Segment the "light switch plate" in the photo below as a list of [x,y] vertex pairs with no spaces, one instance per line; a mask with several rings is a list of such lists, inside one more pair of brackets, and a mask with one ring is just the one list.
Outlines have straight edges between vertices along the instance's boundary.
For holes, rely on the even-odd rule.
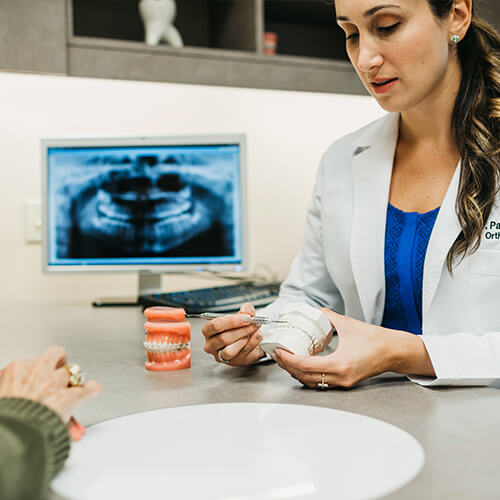
[[42,238],[42,228],[41,205],[41,200],[38,198],[24,199],[24,227],[25,243],[40,243]]

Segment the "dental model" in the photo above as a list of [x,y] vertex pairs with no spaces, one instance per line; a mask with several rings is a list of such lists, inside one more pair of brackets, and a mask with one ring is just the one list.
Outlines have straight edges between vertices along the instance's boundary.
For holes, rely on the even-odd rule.
[[174,47],[179,48],[183,47],[183,41],[181,36],[173,24],[174,19],[176,15],[176,5],[174,0],[141,0],[139,3],[139,11],[144,24],[145,32],[145,40],[148,45],[157,45],[162,40]]
[[190,325],[185,319],[185,310],[177,308],[154,306],[145,309],[144,313],[146,320],[144,327],[146,334],[144,345],[146,352],[147,360],[145,365],[146,369],[154,371],[169,371],[190,368],[191,364],[191,344]]
[[311,356],[317,354],[322,348],[325,340],[332,329],[332,327],[326,315],[319,310],[304,303],[288,303],[279,314],[279,320],[284,320],[289,324],[274,323],[260,327],[264,337],[259,346],[269,355],[278,347],[294,354],[305,356]]

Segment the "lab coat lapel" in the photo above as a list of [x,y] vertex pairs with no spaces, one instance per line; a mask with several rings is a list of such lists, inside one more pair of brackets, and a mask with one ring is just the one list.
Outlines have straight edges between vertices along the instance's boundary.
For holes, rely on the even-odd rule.
[[392,169],[399,128],[399,114],[395,113],[380,121],[380,126],[360,136],[354,145],[353,168],[353,215],[351,237],[351,255],[353,275],[357,288],[363,313],[367,322],[378,324],[382,321],[385,298],[385,281],[384,258],[386,217]]
[[443,271],[446,272],[445,268],[447,255],[452,245],[462,230],[457,216],[455,207],[459,184],[461,167],[460,162],[456,169],[445,196],[429,240],[424,264],[423,281],[422,317],[424,327],[427,312],[434,297]]

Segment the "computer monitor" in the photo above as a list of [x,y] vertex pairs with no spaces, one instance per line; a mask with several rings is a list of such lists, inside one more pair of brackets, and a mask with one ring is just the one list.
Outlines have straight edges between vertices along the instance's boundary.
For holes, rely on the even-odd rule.
[[161,291],[161,273],[193,271],[242,271],[247,269],[247,243],[245,173],[245,138],[242,134],[182,137],[42,140],[43,187],[43,267],[46,272],[133,271],[139,273],[138,296]]

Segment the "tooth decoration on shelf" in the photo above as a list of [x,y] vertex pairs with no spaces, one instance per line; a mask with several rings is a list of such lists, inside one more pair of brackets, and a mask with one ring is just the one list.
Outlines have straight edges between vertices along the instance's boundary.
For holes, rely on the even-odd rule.
[[158,306],[145,309],[144,313],[146,317],[145,328],[146,337],[143,344],[146,352],[146,369],[154,371],[168,371],[189,368],[191,361],[191,344],[190,325],[185,319],[185,314],[184,310],[179,308],[163,307]]
[[145,32],[145,40],[148,45],[158,45],[160,41],[164,41],[174,47],[179,48],[184,46],[182,38],[179,32],[173,24],[176,14],[176,4],[174,0],[140,0],[139,5],[139,12],[144,24]]
[[278,323],[273,323],[260,327],[264,337],[259,346],[269,355],[278,347],[294,354],[305,356],[311,356],[316,354],[322,350],[327,337],[332,330],[332,327],[326,315],[319,310],[305,303],[297,303],[288,303],[279,314],[279,319],[287,321],[289,324],[284,326]]

